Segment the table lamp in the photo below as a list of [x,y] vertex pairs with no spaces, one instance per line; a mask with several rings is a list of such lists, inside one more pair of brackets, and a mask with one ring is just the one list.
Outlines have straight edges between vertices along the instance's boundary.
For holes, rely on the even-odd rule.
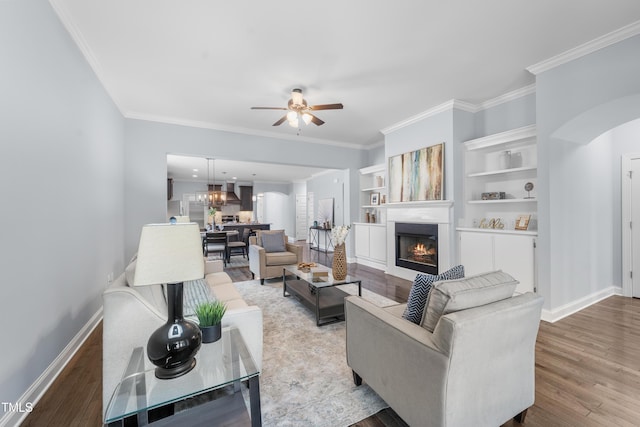
[[138,251],[133,286],[140,286],[166,284],[168,312],[167,322],[152,334],[147,344],[147,354],[150,360],[156,367],[155,374],[157,378],[164,379],[176,378],[189,372],[196,364],[195,356],[201,345],[201,332],[196,324],[183,318],[183,282],[204,278],[204,267],[201,238],[198,225],[194,223],[178,223],[176,224],[146,224],[142,229]]

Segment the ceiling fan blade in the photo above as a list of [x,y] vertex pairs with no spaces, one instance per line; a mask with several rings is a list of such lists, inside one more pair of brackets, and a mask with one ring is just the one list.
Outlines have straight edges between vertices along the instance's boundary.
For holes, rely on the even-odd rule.
[[287,110],[287,108],[281,107],[251,107],[251,109],[262,110]]
[[311,117],[311,122],[312,122],[318,126],[319,126],[325,123],[324,121],[320,119],[316,116],[312,114],[308,113]]
[[286,115],[284,116],[274,123],[272,126],[277,126],[281,125],[285,120],[286,122],[287,117]]
[[309,109],[314,110],[322,110],[339,109],[343,109],[343,104],[339,103],[334,103],[336,104],[328,104],[314,105],[309,107]]

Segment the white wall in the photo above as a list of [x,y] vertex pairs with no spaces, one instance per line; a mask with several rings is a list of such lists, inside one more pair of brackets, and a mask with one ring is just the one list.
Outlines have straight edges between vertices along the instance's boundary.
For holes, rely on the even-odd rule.
[[[608,130],[640,116],[640,55],[640,35],[623,41],[537,75],[536,111],[538,135],[538,214],[539,218],[538,259],[538,279],[539,291],[545,298],[545,309],[553,311],[589,297],[599,290],[616,285],[614,261],[608,258],[595,273],[590,264],[602,256],[595,253],[601,245],[612,250],[619,244],[611,239],[613,220],[612,206],[615,201],[611,193],[614,189],[611,144],[593,140]],[[612,243],[602,242],[602,233],[606,233]],[[596,283],[586,275],[594,274],[602,282]],[[572,160],[574,154],[582,163]],[[597,160],[602,155],[603,163]],[[605,192],[596,195],[595,191]]]
[[2,147],[0,158],[0,189],[3,200],[0,222],[5,224],[0,241],[0,270],[3,274],[2,296],[0,300],[0,323],[9,333],[5,336],[3,358],[0,368],[0,402],[16,402],[53,362],[78,333],[102,310],[102,295],[109,273],[122,271],[124,263],[123,244],[123,119],[46,0],[0,1],[0,139]]

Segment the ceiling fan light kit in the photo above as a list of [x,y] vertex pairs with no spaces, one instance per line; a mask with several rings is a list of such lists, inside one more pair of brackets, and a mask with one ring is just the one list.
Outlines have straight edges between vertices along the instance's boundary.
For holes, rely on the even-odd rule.
[[319,110],[342,109],[343,107],[342,103],[313,105],[309,106],[307,102],[303,97],[302,90],[298,88],[292,90],[290,99],[287,104],[287,108],[281,107],[251,107],[251,109],[262,109],[283,110],[288,111],[286,114],[273,124],[273,126],[278,126],[287,121],[291,127],[298,128],[301,120],[307,125],[312,122],[316,125],[319,126],[326,123],[310,112],[314,110]]

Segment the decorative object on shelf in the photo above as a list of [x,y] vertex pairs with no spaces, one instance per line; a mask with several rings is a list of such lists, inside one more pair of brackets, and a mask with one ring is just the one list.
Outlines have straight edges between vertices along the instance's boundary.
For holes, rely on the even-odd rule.
[[519,168],[523,166],[523,160],[522,153],[520,152],[513,152],[511,153],[510,164],[510,168]]
[[379,205],[380,201],[379,202],[380,194],[381,193],[371,193],[370,198],[370,204],[376,206],[374,205]]
[[196,307],[195,311],[199,321],[199,325],[202,335],[202,343],[210,343],[218,341],[221,337],[221,322],[227,308],[225,303],[218,301],[208,301],[200,304]]
[[533,190],[534,186],[534,184],[530,182],[527,182],[524,187],[525,191],[527,191],[527,197],[524,198],[527,199],[531,199],[535,197],[530,196],[530,192]]
[[506,199],[506,193],[504,192],[485,192],[481,193],[481,199],[484,200],[493,200]]
[[376,217],[375,213],[372,213],[370,217],[370,222],[372,223],[376,223]]
[[380,204],[385,204],[386,202],[386,195],[382,194],[380,197]]
[[378,186],[379,188],[384,186],[384,177],[380,175],[376,175],[378,176],[375,176],[376,184],[377,188]]
[[345,242],[346,238],[350,229],[350,225],[343,225],[334,228],[331,232],[331,237],[334,244],[334,253],[332,265],[332,274],[335,280],[343,280],[347,274],[347,268]]
[[368,223],[369,223],[371,219],[370,216],[370,214],[367,210],[365,213],[365,222]]
[[504,224],[501,218],[493,218],[489,219],[485,218],[482,218],[478,226],[478,228],[487,229],[504,229]]
[[443,200],[444,143],[442,143],[414,151],[395,156],[389,158],[389,202],[400,202],[434,200]]
[[192,370],[196,363],[195,356],[201,345],[202,336],[199,327],[193,322],[183,319],[183,282],[204,278],[204,265],[202,257],[202,244],[199,227],[196,223],[178,223],[174,224],[148,224],[142,227],[133,282],[133,286],[141,286],[166,284],[168,315],[166,323],[152,333],[147,344],[147,356],[156,367],[155,374],[157,378],[164,379],[176,378]]
[[523,215],[519,215],[516,220],[515,226],[515,230],[527,230],[531,218],[531,214],[524,215],[523,213]]
[[511,168],[511,151],[507,150],[502,152],[501,152],[499,157],[500,165],[500,169],[505,170]]

